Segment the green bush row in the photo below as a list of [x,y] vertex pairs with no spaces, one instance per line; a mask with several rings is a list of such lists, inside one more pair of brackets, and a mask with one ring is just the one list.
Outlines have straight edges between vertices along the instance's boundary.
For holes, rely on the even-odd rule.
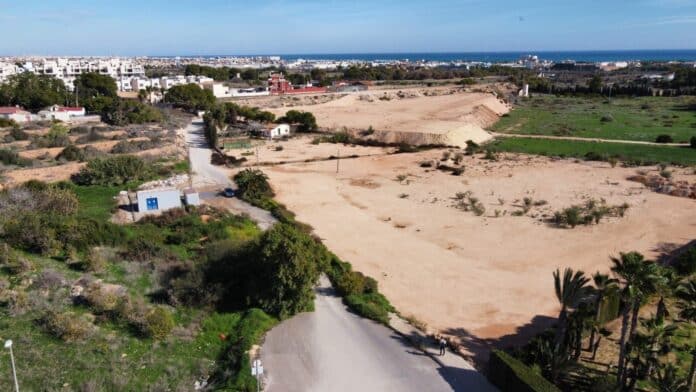
[[539,374],[523,363],[510,355],[500,350],[494,349],[490,353],[487,376],[489,381],[499,388],[503,392],[561,392],[558,388]]

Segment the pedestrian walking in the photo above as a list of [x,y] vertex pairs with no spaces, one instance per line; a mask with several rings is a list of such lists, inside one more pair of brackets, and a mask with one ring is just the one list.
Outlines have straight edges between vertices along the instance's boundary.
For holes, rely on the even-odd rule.
[[447,344],[446,340],[443,338],[442,337],[439,341],[439,350],[440,348],[439,355],[444,357]]

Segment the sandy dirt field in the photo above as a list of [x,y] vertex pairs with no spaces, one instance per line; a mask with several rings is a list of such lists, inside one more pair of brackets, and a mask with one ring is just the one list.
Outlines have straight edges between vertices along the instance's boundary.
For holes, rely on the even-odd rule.
[[308,136],[299,136],[286,140],[268,141],[254,140],[254,143],[259,143],[258,149],[254,147],[246,149],[234,149],[226,150],[226,154],[238,157],[247,157],[247,162],[242,166],[253,166],[257,164],[285,163],[300,162],[311,160],[329,159],[331,157],[341,157],[345,158],[359,156],[383,155],[394,151],[396,148],[390,148],[359,146],[346,146],[339,144],[322,143],[314,144],[312,142],[316,136],[312,135]]
[[[426,88],[392,91],[369,91],[351,94],[325,103],[315,105],[297,106],[292,109],[313,112],[320,127],[332,130],[352,130],[363,131],[371,127],[376,131],[375,137],[383,141],[395,143],[404,142],[411,144],[444,144],[464,147],[467,140],[472,140],[479,143],[489,140],[492,136],[483,129],[493,124],[503,114],[509,112],[509,107],[498,99],[491,93],[464,92],[456,88]],[[278,116],[284,115],[288,108],[269,109]]]
[[[552,270],[570,266],[590,273],[609,269],[609,256],[624,251],[638,250],[653,258],[663,249],[684,244],[696,237],[696,210],[693,200],[655,193],[625,178],[637,172],[635,168],[611,168],[609,164],[550,160],[546,158],[510,155],[496,162],[470,157],[464,158],[465,174],[458,176],[418,166],[421,161],[440,158],[441,150],[420,153],[359,158],[342,162],[340,174],[336,174],[335,163],[329,161],[282,165],[264,168],[277,192],[277,199],[296,213],[299,220],[312,225],[329,248],[357,269],[377,279],[383,292],[401,312],[426,322],[430,328],[459,337],[475,360],[486,360],[485,352],[490,345],[504,346],[520,342],[554,321],[558,310],[553,290]],[[628,203],[630,207],[624,218],[609,218],[596,225],[565,229],[553,227],[543,220],[543,215],[590,199],[604,198],[610,204]],[[454,207],[454,194],[469,191],[485,205],[486,213],[481,217]],[[524,197],[548,201],[547,205],[533,208],[524,216],[511,216],[512,212],[520,209]],[[694,177],[677,171],[676,176]]]

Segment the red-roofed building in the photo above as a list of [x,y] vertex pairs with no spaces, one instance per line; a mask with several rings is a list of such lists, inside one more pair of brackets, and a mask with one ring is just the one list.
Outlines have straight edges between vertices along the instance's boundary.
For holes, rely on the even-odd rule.
[[57,105],[53,105],[43,110],[38,113],[41,118],[48,120],[52,120],[69,121],[75,117],[85,117],[86,112],[84,107],[68,107]]
[[15,121],[17,123],[22,123],[26,122],[31,121],[32,117],[31,113],[17,106],[10,107],[0,107],[0,118],[2,118]]
[[324,87],[319,87],[307,86],[296,88],[287,80],[283,77],[285,76],[281,73],[271,74],[268,80],[269,90],[271,95],[290,94],[319,93],[323,93],[328,90]]

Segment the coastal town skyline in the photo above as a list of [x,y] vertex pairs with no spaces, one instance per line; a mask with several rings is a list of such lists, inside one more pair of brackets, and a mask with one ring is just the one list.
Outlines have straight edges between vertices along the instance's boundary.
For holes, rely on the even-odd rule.
[[[3,4],[3,13],[0,17],[0,32],[15,37],[0,48],[0,55],[73,55],[133,56],[245,54],[450,52],[473,52],[583,50],[695,49],[689,33],[696,23],[696,2],[676,0],[611,1],[591,6],[544,1],[528,4],[507,1],[490,4],[482,1],[384,2],[373,4],[368,2],[262,1],[253,4],[208,0],[194,8],[178,3],[171,4],[159,0],[141,3],[128,0],[112,4],[95,4],[84,1],[44,3],[33,1]],[[55,28],[66,23],[71,28]],[[129,20],[126,27],[123,16]]]

